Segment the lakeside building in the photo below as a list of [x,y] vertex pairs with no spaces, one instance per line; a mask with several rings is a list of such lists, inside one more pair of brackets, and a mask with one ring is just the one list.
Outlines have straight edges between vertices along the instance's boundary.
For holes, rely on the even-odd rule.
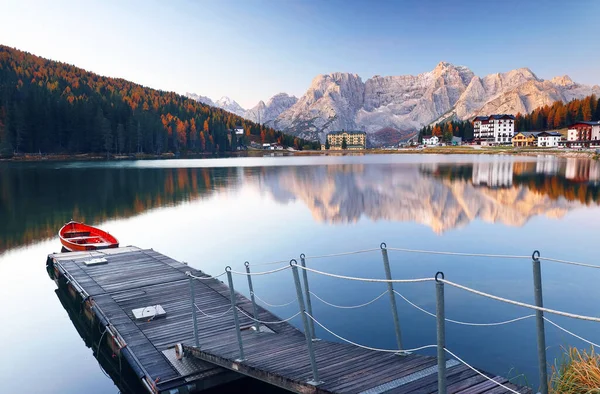
[[434,135],[432,136],[424,136],[422,140],[423,144],[427,146],[435,146],[439,144],[439,137]]
[[357,150],[366,149],[366,143],[367,141],[366,132],[362,131],[348,131],[342,130],[328,133],[326,138],[331,150],[342,150],[342,146],[345,139],[346,143],[346,150]]
[[558,132],[552,131],[544,131],[537,135],[537,147],[558,147],[560,142],[562,139],[562,134]]
[[518,132],[514,135],[512,139],[512,143],[513,147],[526,147],[530,146],[545,147],[557,147],[563,136],[560,133],[552,131],[535,131],[533,132]]
[[514,135],[512,139],[512,143],[513,147],[517,147],[538,146],[538,135],[543,132],[519,132]]
[[568,126],[567,137],[566,141],[561,141],[560,144],[562,146],[576,148],[596,148],[600,147],[600,121],[580,121]]
[[509,114],[493,114],[495,115],[483,116],[478,116],[473,120],[474,132],[474,140],[484,145],[495,145],[510,144],[514,135],[515,117]]

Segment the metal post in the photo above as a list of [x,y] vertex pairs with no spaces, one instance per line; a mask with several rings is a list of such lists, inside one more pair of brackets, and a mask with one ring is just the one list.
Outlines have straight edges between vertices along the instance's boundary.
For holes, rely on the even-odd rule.
[[231,267],[227,266],[225,269],[227,274],[230,291],[230,296],[235,325],[236,333],[239,346],[240,353],[240,357],[235,361],[239,362],[245,360],[239,321],[237,311],[235,289],[234,291],[232,276],[231,271]]
[[[310,294],[308,279],[307,274],[307,270],[302,269],[302,272],[306,302],[306,307],[309,314],[313,317],[312,304]],[[309,324],[311,339],[314,340],[316,339],[314,324],[313,320],[309,318]],[[302,267],[306,268],[305,259],[305,254],[300,254],[301,263]]]
[[245,264],[247,276],[249,290],[253,308],[253,315],[255,320],[254,324],[256,331],[256,332],[260,332],[260,324],[258,321],[258,316],[257,307],[254,294],[252,281],[250,273],[249,262],[247,261],[243,264]]
[[392,314],[394,322],[396,339],[398,348],[400,351],[403,349],[400,325],[397,308],[395,295],[393,286],[393,282],[389,282],[392,278],[388,255],[387,250],[387,245],[382,242],[380,246],[383,258],[385,273],[387,281],[388,279],[387,286],[390,299]]
[[199,339],[197,319],[197,314],[196,310],[195,297],[194,280],[191,275],[191,271],[189,271],[185,273],[187,274],[189,278],[190,292],[192,311],[193,322],[194,332],[195,344],[197,348],[200,348]]
[[436,312],[437,334],[437,350],[438,372],[438,394],[446,394],[446,369],[445,334],[445,315],[444,292],[444,283],[438,280],[439,274],[444,280],[444,276],[443,272],[437,272],[435,276],[436,284]]
[[[539,376],[540,382],[540,394],[548,394],[548,379],[546,353],[546,346],[543,312],[536,309],[537,346],[538,350]],[[534,289],[535,302],[536,306],[543,307],[542,281],[541,276],[541,268],[539,259],[540,255],[539,251],[535,250],[532,255]]]
[[302,295],[302,291],[297,267],[297,262],[294,258],[290,262],[292,269],[296,288],[297,296],[300,312],[302,319],[309,355],[312,370],[313,374],[313,379],[306,382],[315,386],[321,383],[323,383],[319,381],[318,371],[316,363],[315,355],[313,347],[313,343],[309,329],[308,319],[306,315],[304,300]]

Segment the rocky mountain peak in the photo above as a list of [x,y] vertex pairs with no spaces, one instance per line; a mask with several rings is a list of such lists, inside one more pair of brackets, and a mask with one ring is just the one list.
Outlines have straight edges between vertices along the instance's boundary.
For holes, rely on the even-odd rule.
[[563,86],[567,86],[574,85],[575,83],[568,75],[565,75],[561,76],[557,76],[551,79],[550,81],[556,85]]

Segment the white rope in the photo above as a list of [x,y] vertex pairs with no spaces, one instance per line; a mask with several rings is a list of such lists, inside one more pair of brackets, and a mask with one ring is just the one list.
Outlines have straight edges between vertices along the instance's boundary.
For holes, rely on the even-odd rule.
[[264,304],[271,307],[284,307],[290,305],[295,302],[297,302],[297,299],[295,298],[288,302],[289,303],[281,304],[272,304],[266,301],[257,295],[256,293],[252,292],[251,295],[253,295],[253,296]]
[[351,341],[335,333],[316,320],[316,319],[307,312],[304,313],[310,318],[318,325],[326,331],[335,337],[343,341],[358,347],[363,348],[369,350],[383,352],[391,353],[408,352],[412,352],[428,348],[434,348],[438,345],[427,345],[416,348],[410,349],[387,349],[375,348],[362,345]]
[[220,314],[216,315],[210,315],[201,310],[194,302],[194,305],[198,311],[204,315],[205,317],[212,318],[217,318],[225,316],[228,313],[232,310],[232,307],[231,307],[226,311]]
[[278,321],[263,321],[255,319],[255,318],[248,314],[240,308],[236,307],[237,310],[250,319],[256,322],[263,324],[278,324],[287,322],[298,316],[302,312],[298,312],[292,316],[286,319]]
[[389,292],[387,290],[375,298],[363,304],[351,306],[343,306],[330,303],[326,301],[311,291],[309,291],[309,293],[322,302],[327,305],[331,306],[335,308],[346,309],[354,309],[363,307],[371,304],[379,299],[383,296]]
[[191,274],[191,272],[186,272],[186,275],[195,279],[202,280],[206,280],[215,279],[226,274],[226,272],[222,272],[222,273],[216,276],[210,276],[202,277]]
[[272,265],[276,264],[289,263],[289,260],[280,260],[276,261],[260,263],[249,263],[250,266],[259,266]]
[[587,343],[597,348],[600,348],[600,345],[599,345],[584,338],[564,328],[545,317],[543,317],[543,319],[563,331]]
[[572,265],[587,267],[592,268],[600,268],[600,266],[591,264],[575,262],[566,260],[555,259],[553,258],[539,257],[540,260],[544,260],[547,261],[560,263]]
[[380,248],[374,248],[370,249],[367,249],[348,252],[335,253],[322,255],[310,256],[305,257],[305,260],[312,259],[318,259],[322,258],[335,257],[348,255],[366,253],[381,250]]
[[498,254],[488,254],[470,253],[456,252],[434,251],[413,249],[397,248],[390,247],[386,250],[399,251],[413,253],[433,254],[442,255],[468,256],[477,257],[500,258],[526,259],[531,259],[531,256],[510,255]]
[[269,271],[257,272],[249,272],[251,273],[237,271],[231,270],[230,272],[234,274],[247,276],[248,275],[255,276],[260,275],[264,275],[273,273],[277,272],[291,268],[290,264],[286,265],[286,266],[275,269]]
[[532,305],[492,295],[487,293],[472,289],[462,285],[454,283],[444,279],[438,279],[442,282],[454,287],[462,289],[475,294],[497,300],[503,302],[527,308],[572,318],[589,321],[600,322],[600,318],[596,317],[587,316],[574,314],[537,306]]
[[519,392],[512,389],[498,382],[492,378],[489,377],[478,370],[467,363],[462,359],[452,352],[446,348],[444,348],[445,351],[462,363],[469,368],[488,380],[492,382],[498,386],[500,386],[509,391],[512,393],[519,394]]
[[[492,323],[476,323],[464,322],[450,319],[446,318],[445,320],[449,322],[461,325],[474,326],[496,326],[511,323],[533,317],[536,315],[532,314],[530,315],[524,316],[517,318],[505,321]],[[409,300],[404,296],[395,290],[394,289],[394,293],[401,297],[405,301],[412,306],[426,314],[435,318],[437,317],[436,314],[430,312],[420,307]]]
[[343,279],[359,281],[370,282],[396,283],[412,283],[434,281],[434,278],[427,278],[405,279],[393,279],[389,280],[385,279],[377,279],[354,277],[340,275],[329,273],[298,265],[294,264],[293,266],[302,269],[319,274],[332,277]]

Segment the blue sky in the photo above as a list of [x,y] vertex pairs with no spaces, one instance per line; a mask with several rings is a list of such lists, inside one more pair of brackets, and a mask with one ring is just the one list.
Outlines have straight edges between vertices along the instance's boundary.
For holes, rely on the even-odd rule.
[[364,80],[374,75],[418,74],[432,69],[441,60],[467,66],[479,76],[529,66],[541,79],[567,74],[579,83],[600,84],[600,43],[598,36],[600,1],[593,0],[553,1],[447,1],[435,0],[379,1],[211,0],[133,1],[0,0],[0,43],[53,59],[70,63],[101,74],[128,79],[151,87],[183,93],[190,91],[216,99],[226,94],[247,108],[282,91],[299,96],[303,94],[316,75],[338,71],[358,73]]

